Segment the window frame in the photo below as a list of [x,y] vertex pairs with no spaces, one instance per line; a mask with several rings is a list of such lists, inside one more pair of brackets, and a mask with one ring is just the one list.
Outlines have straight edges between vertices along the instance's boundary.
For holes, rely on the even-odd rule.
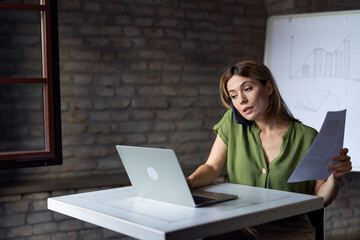
[[57,0],[41,0],[39,5],[35,4],[0,2],[0,8],[39,11],[39,15],[42,12],[41,19],[42,61],[42,78],[0,78],[0,86],[3,84],[43,84],[44,98],[43,96],[44,112],[45,149],[41,150],[6,152],[0,152],[0,169],[13,168],[20,168],[63,164],[62,163],[61,123],[60,108],[60,94],[59,71],[58,37],[57,4]]

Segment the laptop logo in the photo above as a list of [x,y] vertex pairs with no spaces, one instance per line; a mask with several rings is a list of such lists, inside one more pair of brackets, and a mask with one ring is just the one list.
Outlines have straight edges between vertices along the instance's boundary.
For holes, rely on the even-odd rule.
[[150,167],[148,167],[147,170],[147,172],[150,178],[156,181],[157,179],[158,181],[159,176],[157,172],[154,168]]

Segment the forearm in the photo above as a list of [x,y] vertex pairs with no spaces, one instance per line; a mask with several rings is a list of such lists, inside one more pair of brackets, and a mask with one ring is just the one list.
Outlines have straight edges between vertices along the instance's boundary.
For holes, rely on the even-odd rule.
[[332,174],[326,181],[319,186],[315,192],[315,195],[322,197],[324,200],[324,207],[327,207],[336,197],[338,193],[340,186],[340,180],[339,178],[335,178]]
[[324,201],[324,206],[327,206],[334,200],[338,193],[340,186],[340,178],[344,176],[350,172],[352,168],[352,164],[350,160],[351,159],[348,155],[347,157],[348,149],[346,148],[338,150],[340,155],[333,157],[334,164],[331,165],[327,168],[334,171],[332,175],[325,181],[319,181],[321,180],[316,181],[315,190],[315,195],[323,197]]
[[222,169],[225,163],[227,154],[227,146],[223,142],[219,136],[217,136],[209,156],[205,164],[201,165],[196,171],[187,178],[187,181],[190,187],[193,188],[205,186],[211,183],[219,176]]
[[188,183],[191,188],[203,187],[211,183],[218,177],[219,173],[215,171],[212,167],[206,164],[203,164],[192,174],[187,178]]

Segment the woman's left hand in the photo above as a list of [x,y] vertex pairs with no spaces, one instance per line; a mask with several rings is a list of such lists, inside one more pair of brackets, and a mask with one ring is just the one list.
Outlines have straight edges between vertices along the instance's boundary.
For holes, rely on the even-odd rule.
[[334,157],[333,156],[333,161],[337,162],[333,164],[328,167],[329,170],[334,170],[333,177],[336,178],[340,178],[350,172],[352,168],[352,164],[350,160],[351,159],[350,156],[347,155],[348,151],[347,147],[343,149],[340,149],[339,154],[338,156]]

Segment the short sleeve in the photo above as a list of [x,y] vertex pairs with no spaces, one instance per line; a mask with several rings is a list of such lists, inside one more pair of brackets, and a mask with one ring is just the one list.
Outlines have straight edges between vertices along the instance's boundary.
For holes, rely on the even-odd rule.
[[213,127],[214,132],[220,137],[225,144],[227,147],[228,145],[229,134],[231,122],[233,117],[232,111],[230,108],[224,115],[222,119]]

